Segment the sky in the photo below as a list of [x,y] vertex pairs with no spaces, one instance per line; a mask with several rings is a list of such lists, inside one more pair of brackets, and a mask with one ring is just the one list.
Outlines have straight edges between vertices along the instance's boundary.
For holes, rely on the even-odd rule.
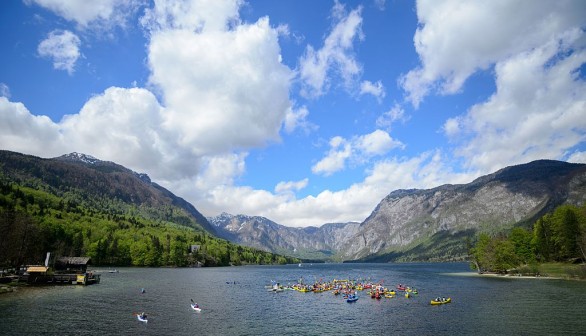
[[586,1],[542,0],[443,1],[373,0],[358,1],[300,0],[154,0],[13,0],[0,2],[0,148],[47,158],[78,151],[149,175],[153,181],[191,202],[204,216],[215,216],[223,212],[266,217],[280,224],[295,227],[316,226],[335,222],[364,221],[383,198],[396,189],[429,189],[445,184],[469,183],[476,178],[508,166],[545,158],[586,164]]

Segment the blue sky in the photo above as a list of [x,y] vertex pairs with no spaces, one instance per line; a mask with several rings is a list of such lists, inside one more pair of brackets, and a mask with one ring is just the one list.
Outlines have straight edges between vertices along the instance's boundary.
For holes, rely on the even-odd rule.
[[25,0],[0,3],[1,64],[0,71],[0,148],[45,157],[54,157],[76,151],[147,173],[155,181],[191,202],[203,214],[211,217],[222,212],[264,216],[282,225],[297,226],[364,220],[384,197],[395,189],[435,187],[447,183],[464,183],[507,166],[543,158],[586,163],[586,4],[582,1],[383,1],[315,1],[305,0],[219,1]]

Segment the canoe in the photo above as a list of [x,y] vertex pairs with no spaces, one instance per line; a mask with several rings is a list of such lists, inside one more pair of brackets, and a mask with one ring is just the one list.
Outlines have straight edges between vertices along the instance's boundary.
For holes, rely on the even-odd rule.
[[137,319],[142,322],[146,322],[144,323],[148,322],[148,319],[147,318],[143,318],[140,314],[137,314]]
[[440,301],[432,300],[430,301],[431,305],[439,305],[449,303],[451,303],[451,298],[448,298],[444,301]]
[[201,311],[201,308],[197,307],[193,304],[191,304],[191,308],[196,311],[199,312]]

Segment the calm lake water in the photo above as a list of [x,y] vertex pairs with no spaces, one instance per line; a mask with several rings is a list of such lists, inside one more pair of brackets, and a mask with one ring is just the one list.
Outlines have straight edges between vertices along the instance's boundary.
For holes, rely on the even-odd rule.
[[[0,295],[0,334],[5,335],[310,335],[569,335],[586,334],[586,282],[543,279],[511,279],[480,277],[453,273],[469,272],[468,265],[463,263],[445,264],[327,264],[214,268],[172,269],[121,268],[119,273],[102,272],[101,284],[86,286],[69,286],[24,288],[15,293]],[[264,287],[274,280],[283,284],[292,283],[302,277],[307,281],[341,279],[368,279],[395,286],[399,283],[418,288],[419,294],[409,299],[401,296],[391,299],[374,300],[361,291],[359,301],[350,304],[329,292],[316,294],[287,291],[276,293],[268,292]],[[452,303],[432,307],[428,301],[438,296],[452,297]],[[132,313],[144,311],[149,314],[149,323],[140,323]],[[201,304],[202,312],[194,312],[190,307],[190,298]],[[141,288],[147,292],[141,295]]]

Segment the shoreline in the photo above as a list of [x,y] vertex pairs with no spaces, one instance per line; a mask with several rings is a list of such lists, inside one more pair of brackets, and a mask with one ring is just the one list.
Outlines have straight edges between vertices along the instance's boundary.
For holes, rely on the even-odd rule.
[[458,272],[456,273],[442,273],[444,274],[454,276],[480,277],[498,278],[507,279],[534,279],[557,280],[584,280],[582,279],[565,277],[543,276],[540,275],[536,276],[523,275],[507,274],[489,273],[467,272]]

